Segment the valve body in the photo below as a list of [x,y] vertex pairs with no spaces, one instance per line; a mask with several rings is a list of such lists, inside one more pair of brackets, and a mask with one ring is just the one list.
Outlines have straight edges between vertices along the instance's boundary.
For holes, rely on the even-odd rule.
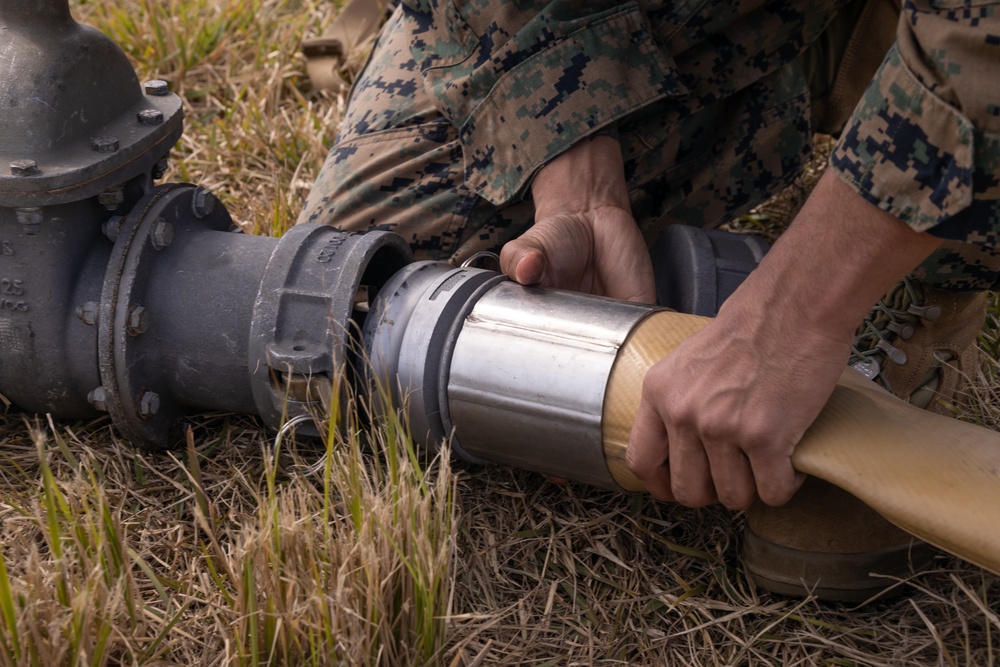
[[165,447],[181,438],[186,413],[218,410],[257,414],[275,429],[288,417],[320,410],[335,376],[349,364],[353,329],[359,329],[363,313],[356,312],[356,294],[362,289],[372,294],[412,257],[404,241],[391,234],[348,235],[325,226],[299,225],[279,240],[236,234],[229,213],[209,191],[187,184],[155,185],[166,169],[169,151],[182,134],[182,104],[162,80],[140,85],[124,53],[104,35],[71,19],[67,0],[0,0],[0,108],[5,109],[0,121],[0,393],[19,408],[66,418],[87,418],[107,411],[124,437],[146,446]]

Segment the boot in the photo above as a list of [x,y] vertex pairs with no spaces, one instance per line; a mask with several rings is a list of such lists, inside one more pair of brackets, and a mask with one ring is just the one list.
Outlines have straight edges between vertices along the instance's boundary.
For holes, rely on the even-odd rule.
[[[783,595],[813,595],[822,600],[858,603],[883,593],[899,594],[905,590],[895,582],[928,566],[934,550],[893,525],[844,490],[810,477],[792,500],[778,509],[758,502],[749,509],[744,534],[744,560],[750,580],[760,588]],[[985,320],[986,296],[984,292],[953,292],[927,286],[907,277],[874,306],[857,331],[850,365],[900,398],[931,411],[948,414],[967,377],[977,371],[978,351],[975,342]]]

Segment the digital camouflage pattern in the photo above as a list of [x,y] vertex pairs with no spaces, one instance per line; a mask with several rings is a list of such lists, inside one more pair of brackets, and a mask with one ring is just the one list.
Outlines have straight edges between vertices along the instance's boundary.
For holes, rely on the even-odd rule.
[[[419,257],[460,261],[481,250],[496,250],[531,224],[534,210],[527,196],[534,172],[579,140],[599,132],[617,132],[623,150],[633,212],[650,243],[667,224],[716,225],[749,209],[791,181],[810,152],[808,86],[797,59],[839,11],[845,0],[648,1],[610,4],[600,0],[404,0],[383,31],[369,63],[356,83],[337,139],[299,220],[330,223],[347,230],[389,229],[407,238]],[[915,226],[955,240],[920,269],[926,282],[964,288],[992,286],[1000,272],[1000,258],[992,251],[1000,225],[997,202],[1000,186],[1000,88],[997,1],[964,9],[939,0],[940,9],[906,2],[900,26],[900,46],[891,52],[837,145],[832,166],[870,200]]]

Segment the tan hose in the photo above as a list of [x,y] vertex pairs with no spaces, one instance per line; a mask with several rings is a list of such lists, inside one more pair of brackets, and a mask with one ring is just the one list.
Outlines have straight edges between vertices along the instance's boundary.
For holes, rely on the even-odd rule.
[[[831,398],[796,449],[791,461],[797,470],[823,479],[847,490],[912,535],[1000,575],[1000,433],[918,409],[894,397],[850,369],[845,369]],[[624,489],[641,491],[645,489],[626,467],[624,458],[641,391],[642,380],[649,367],[710,321],[706,318],[659,311],[642,321],[631,333],[617,356],[607,387],[603,418],[604,449],[611,474]]]

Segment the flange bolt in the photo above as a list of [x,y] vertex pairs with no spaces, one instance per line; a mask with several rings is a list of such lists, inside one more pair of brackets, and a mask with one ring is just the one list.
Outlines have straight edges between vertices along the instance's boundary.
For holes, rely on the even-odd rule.
[[91,146],[95,152],[107,154],[108,153],[113,153],[119,150],[120,145],[118,138],[107,136],[92,138]]
[[106,400],[107,402],[107,394],[104,387],[100,386],[89,392],[87,398],[88,402],[97,410],[103,412],[107,412],[108,410]]
[[124,223],[124,216],[113,216],[106,221],[102,226],[102,230],[106,237],[112,242],[116,241],[120,233]]
[[99,306],[96,302],[88,301],[77,308],[75,312],[77,316],[85,325],[94,326],[97,322]]
[[161,218],[154,223],[151,235],[151,240],[152,246],[155,250],[159,251],[171,245],[174,237],[174,225]]
[[20,208],[16,209],[16,218],[18,223],[22,225],[23,232],[27,235],[34,235],[38,233],[41,224],[44,220],[44,215],[41,209],[37,207],[29,207],[27,208]]
[[158,411],[160,407],[160,398],[158,394],[149,390],[143,390],[140,394],[138,400],[138,405],[139,415],[142,419],[146,419],[155,415]]
[[12,161],[10,167],[11,174],[17,176],[28,176],[35,175],[39,173],[37,162],[34,160],[28,159]]
[[164,157],[155,164],[152,171],[152,178],[155,180],[159,180],[163,178],[168,168],[169,164],[168,158]]
[[167,82],[163,80],[150,80],[144,84],[144,90],[147,95],[160,97],[169,95],[169,86]]
[[194,215],[200,219],[210,215],[214,210],[217,200],[214,194],[203,188],[198,188],[194,195],[192,202],[192,207]]
[[98,196],[99,203],[108,211],[115,211],[124,201],[124,193],[122,188],[114,188],[101,193]]
[[137,336],[145,333],[148,329],[148,314],[145,308],[140,305],[135,305],[128,310],[128,319],[126,325],[126,332],[131,336]]
[[137,117],[140,123],[145,125],[154,126],[162,124],[164,120],[164,116],[161,111],[153,109],[145,109],[137,113]]

